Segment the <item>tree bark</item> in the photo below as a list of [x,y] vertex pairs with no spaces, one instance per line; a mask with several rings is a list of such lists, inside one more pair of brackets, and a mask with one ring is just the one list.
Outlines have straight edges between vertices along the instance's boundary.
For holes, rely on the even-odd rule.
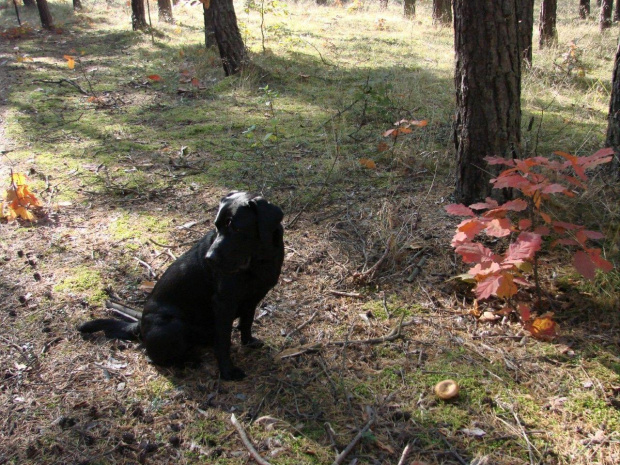
[[580,0],[579,5],[579,15],[581,19],[586,19],[590,14],[590,0]]
[[171,0],[158,0],[158,5],[159,17],[158,15],[160,21],[168,23],[174,23],[172,5]]
[[247,63],[247,53],[238,27],[236,15],[234,9],[233,0],[211,0],[210,8],[213,9],[213,18],[214,34],[226,76],[238,73]]
[[617,175],[620,176],[620,43],[615,56],[614,69],[612,79],[612,88],[608,118],[608,126],[605,146],[609,147],[613,147],[615,151],[614,159],[612,164],[612,168]]
[[37,7],[38,9],[42,27],[45,29],[49,30],[53,29],[53,19],[49,10],[49,6],[48,5],[47,0],[36,0]]
[[616,0],[614,13],[613,17],[613,21],[616,22],[620,21],[620,0]]
[[433,10],[432,15],[433,19],[433,23],[437,24],[448,25],[452,23],[452,4],[451,0],[433,0]]
[[532,63],[533,54],[532,53],[533,45],[534,9],[534,0],[521,0],[518,12],[519,46],[521,50],[521,56],[525,65],[529,68]]
[[612,17],[612,12],[613,0],[602,0],[601,4],[599,24],[599,29],[602,31],[611,27],[612,23],[611,19]]
[[404,0],[404,16],[407,18],[415,18],[415,0]]
[[[484,159],[487,156],[519,157],[521,137],[521,52],[519,47],[518,14],[519,0],[454,0],[454,15],[456,63],[455,79],[457,111],[454,136],[457,160],[456,185],[455,195],[458,201],[468,204],[491,195],[490,177],[500,171],[498,165],[488,165]],[[496,191],[492,193],[494,198],[503,199],[509,194]]]
[[215,39],[214,25],[213,16],[213,8],[206,6],[203,2],[203,12],[205,35],[205,47],[208,49],[216,47],[217,43]]
[[81,11],[83,8],[81,1],[82,0],[73,0],[73,10],[76,11]]
[[557,31],[556,27],[557,11],[557,0],[542,0],[540,13],[539,36],[539,44],[540,48],[543,48],[555,45],[557,42]]
[[35,8],[37,7],[36,2],[35,0],[23,0],[24,6],[28,8]]
[[139,30],[143,30],[147,28],[147,24],[145,10],[144,0],[131,0],[132,16],[132,29],[135,31]]

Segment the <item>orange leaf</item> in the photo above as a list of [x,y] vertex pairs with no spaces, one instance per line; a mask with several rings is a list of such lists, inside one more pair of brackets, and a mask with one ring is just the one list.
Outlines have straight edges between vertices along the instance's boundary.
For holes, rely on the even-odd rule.
[[148,75],[147,78],[153,81],[160,81],[162,80],[161,76],[160,76],[156,74],[151,74],[153,75]]
[[428,122],[427,120],[411,120],[409,123],[414,126],[420,127],[424,127],[427,126]]
[[522,321],[526,322],[526,321],[530,320],[531,316],[531,310],[529,306],[525,304],[519,304],[518,310]]
[[373,160],[365,158],[362,158],[358,160],[362,166],[368,169],[376,169],[376,164]]
[[191,84],[195,87],[200,87],[200,81],[196,78],[192,78],[191,80]]
[[550,317],[546,316],[545,317],[535,318],[532,322],[528,322],[524,325],[525,329],[529,331],[532,335],[534,337],[541,340],[551,340],[556,337],[557,333],[558,327],[557,323],[553,321]]
[[390,149],[388,144],[384,142],[380,142],[377,146],[377,151],[380,152],[384,152]]

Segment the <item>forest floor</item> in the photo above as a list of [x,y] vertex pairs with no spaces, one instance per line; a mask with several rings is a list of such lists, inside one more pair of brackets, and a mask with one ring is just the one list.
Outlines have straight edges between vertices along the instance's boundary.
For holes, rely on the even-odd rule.
[[[572,270],[568,251],[554,250],[540,255],[546,306],[560,326],[557,338],[544,342],[531,337],[514,315],[485,320],[480,314],[503,308],[501,301],[475,302],[470,287],[452,278],[465,270],[449,244],[459,219],[446,214],[454,184],[452,117],[454,109],[452,31],[432,26],[428,4],[419,5],[416,21],[403,21],[398,3],[385,12],[371,7],[318,7],[308,4],[269,4],[263,50],[258,12],[237,6],[240,25],[256,66],[243,76],[225,78],[214,52],[203,49],[201,7],[185,3],[175,8],[176,25],[156,23],[154,34],[131,32],[128,6],[120,2],[88,2],[85,12],[73,13],[69,2],[49,2],[58,29],[52,33],[39,30],[36,12],[20,11],[28,25],[18,30],[8,2],[0,10],[0,183],[7,188],[10,170],[28,174],[31,190],[44,202],[37,221],[0,221],[0,464],[228,463],[254,463],[230,417],[236,416],[260,455],[273,464],[330,464],[361,433],[361,437],[340,464],[620,464],[620,320],[617,270],[587,283]],[[106,340],[102,335],[83,340],[75,326],[86,319],[106,315],[105,300],[114,299],[139,309],[153,283],[173,260],[211,228],[220,197],[234,189],[259,192],[284,209],[286,256],[281,280],[257,310],[255,335],[267,343],[261,349],[243,349],[234,335],[233,359],[249,375],[241,382],[221,382],[211,351],[198,369],[170,370],[151,365],[139,343]],[[617,33],[599,34],[594,20],[575,20],[572,3],[560,1],[559,47],[535,52],[533,68],[523,76],[524,147],[543,156],[556,149],[587,156],[602,146]],[[606,257],[618,264],[620,188],[600,172],[592,174],[593,188],[558,209],[607,234]],[[382,136],[401,118],[427,120],[429,125],[395,141]],[[443,402],[432,393],[435,383],[445,379],[457,380],[461,392],[455,400]],[[583,66],[584,72],[567,72],[567,65]]]

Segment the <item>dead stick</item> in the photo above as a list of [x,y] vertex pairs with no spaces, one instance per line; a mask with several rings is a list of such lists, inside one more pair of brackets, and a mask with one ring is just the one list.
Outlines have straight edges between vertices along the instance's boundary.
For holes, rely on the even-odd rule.
[[398,465],[404,465],[405,463],[405,461],[409,452],[410,446],[411,445],[407,444],[403,451],[399,460]]
[[374,422],[375,418],[374,412],[371,411],[371,417],[364,427],[362,428],[354,438],[348,445],[336,458],[332,465],[340,465],[355,446],[369,429]]
[[319,311],[320,310],[316,310],[310,318],[300,325],[291,331],[286,335],[286,338],[288,338],[293,334],[294,334],[302,329],[314,320]]
[[364,297],[361,294],[357,293],[351,293],[342,291],[334,290],[328,290],[329,293],[338,296],[349,297],[356,298],[360,298]]
[[253,446],[250,441],[242,426],[238,421],[235,415],[233,413],[231,416],[231,422],[238,432],[240,436],[242,441],[250,453],[251,456],[261,465],[270,465],[270,463],[262,458]]
[[402,336],[401,329],[404,327],[420,323],[415,318],[404,323],[401,317],[401,322],[388,334],[384,336],[377,338],[372,338],[364,340],[333,341],[329,342],[328,345],[337,345],[339,346],[347,344],[347,345],[354,344],[375,344],[392,341],[397,339]]
[[123,316],[133,321],[139,321],[142,316],[142,312],[138,310],[133,309],[124,305],[108,300],[105,304],[106,308],[110,309],[114,312]]

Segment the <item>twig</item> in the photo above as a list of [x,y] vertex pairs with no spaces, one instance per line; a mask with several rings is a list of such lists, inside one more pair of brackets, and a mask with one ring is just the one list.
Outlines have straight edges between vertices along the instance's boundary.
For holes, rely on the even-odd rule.
[[235,415],[233,413],[231,416],[231,422],[238,432],[244,445],[245,445],[253,459],[261,465],[269,465],[271,463],[262,458],[253,446],[250,441],[242,426],[238,421]]
[[309,319],[297,327],[295,328],[286,335],[285,338],[289,338],[289,337],[302,329],[314,320],[319,311],[320,310],[316,310]]
[[114,312],[132,321],[139,321],[142,316],[142,312],[139,311],[118,303],[108,300],[105,304],[106,308],[110,309]]
[[154,277],[156,277],[156,274],[150,265],[142,260],[136,257],[133,257],[137,262],[146,268],[149,272],[149,276]]
[[340,465],[355,446],[369,429],[375,420],[375,414],[370,408],[370,419],[343,451],[338,455],[332,465]]
[[418,324],[420,321],[414,318],[406,322],[403,321],[404,315],[398,325],[388,334],[384,336],[376,338],[372,338],[364,340],[331,341],[327,343],[330,345],[335,345],[364,344],[375,344],[382,343],[395,340],[401,337],[402,335],[401,331],[403,327],[410,326],[414,324]]
[[448,446],[449,450],[449,451],[456,459],[461,465],[468,465],[467,461],[466,461],[462,458],[443,434],[439,430],[435,430],[435,431],[441,438],[444,443]]
[[151,238],[150,237],[149,241],[158,246],[163,248],[168,249],[176,247],[176,245],[165,245],[157,242]]
[[405,463],[405,461],[409,452],[410,446],[408,443],[403,450],[402,454],[397,465],[404,465]]
[[34,80],[31,82],[36,83],[49,83],[63,85],[61,84],[66,83],[72,86],[78,90],[78,91],[84,95],[90,95],[88,92],[83,89],[76,83],[68,79],[62,78],[63,79],[55,80],[50,80],[46,79],[40,80]]
[[360,298],[364,297],[361,294],[357,293],[351,293],[342,291],[334,290],[328,290],[329,293],[338,296],[349,297],[356,298]]
[[380,265],[381,265],[388,255],[391,249],[392,242],[393,241],[391,236],[386,246],[386,248],[383,254],[375,264],[367,270],[360,273],[355,274],[355,279],[367,280],[365,279],[371,280]]

